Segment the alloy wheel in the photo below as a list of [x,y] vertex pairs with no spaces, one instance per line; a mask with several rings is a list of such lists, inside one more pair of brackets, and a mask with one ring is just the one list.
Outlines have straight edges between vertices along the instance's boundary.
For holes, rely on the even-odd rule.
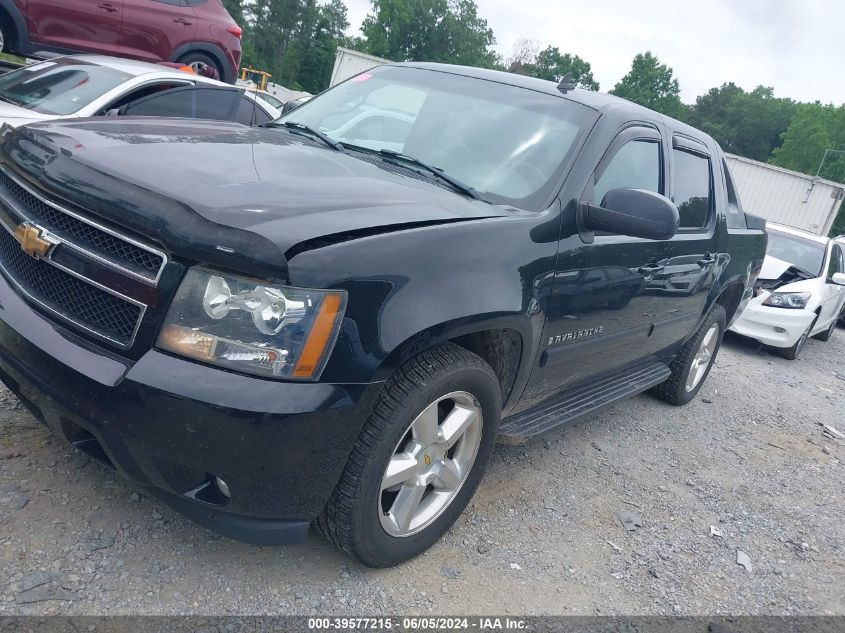
[[483,420],[481,406],[477,399],[468,392],[458,391],[443,396],[429,405],[415,418],[395,448],[382,478],[378,506],[380,523],[385,532],[394,537],[407,537],[419,532],[433,523],[454,500],[472,468],[481,442]]
[[720,327],[718,323],[714,323],[708,330],[704,336],[693,360],[687,377],[686,386],[686,391],[691,392],[702,380],[713,360],[719,337]]

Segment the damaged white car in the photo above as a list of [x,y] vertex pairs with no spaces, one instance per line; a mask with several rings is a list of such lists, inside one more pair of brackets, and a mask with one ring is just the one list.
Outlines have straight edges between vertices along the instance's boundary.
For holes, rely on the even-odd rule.
[[789,227],[767,223],[768,237],[767,253],[754,290],[754,296],[738,319],[730,327],[731,331],[757,340],[776,349],[785,359],[795,359],[811,336],[826,342],[836,329],[838,318],[845,302],[845,246],[833,240]]

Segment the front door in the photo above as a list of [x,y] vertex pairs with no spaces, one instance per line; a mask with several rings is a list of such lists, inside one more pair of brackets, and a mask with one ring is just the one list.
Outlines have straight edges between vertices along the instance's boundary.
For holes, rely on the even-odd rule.
[[845,300],[845,287],[832,283],[832,276],[837,273],[845,273],[845,250],[838,244],[831,244],[830,257],[827,272],[826,270],[827,282],[823,290],[823,299],[819,318],[818,325],[827,324],[838,318]]
[[53,0],[28,0],[27,15],[32,44],[37,48],[39,44],[46,47],[111,55],[117,55],[124,0],[64,0],[60,3]]
[[679,211],[680,221],[678,233],[668,244],[669,254],[656,286],[672,304],[667,318],[655,324],[654,337],[661,347],[668,347],[689,335],[700,319],[710,291],[726,261],[726,255],[719,253],[717,235],[716,206],[728,202],[714,198],[714,170],[711,157],[705,145],[690,138],[676,136],[673,140],[673,154],[671,182],[671,196]]
[[[668,254],[668,242],[597,233],[593,243],[579,248],[562,242],[553,285],[547,300],[547,319],[542,343],[544,347],[532,381],[532,392],[547,394],[609,370],[617,369],[648,356],[657,349],[651,336],[654,324],[667,318],[671,303],[665,294],[653,290],[652,282],[664,268]],[[623,187],[645,189],[663,194],[665,174],[661,136],[657,128],[638,126],[624,129],[608,148],[582,196],[582,200],[600,204],[609,189]]]
[[183,0],[124,0],[125,5],[120,40],[120,55],[153,62],[170,60],[174,51],[181,46],[194,42],[197,29],[197,18],[193,9]]

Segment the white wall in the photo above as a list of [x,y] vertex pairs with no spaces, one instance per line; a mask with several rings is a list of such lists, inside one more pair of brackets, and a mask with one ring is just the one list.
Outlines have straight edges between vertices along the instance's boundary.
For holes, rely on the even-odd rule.
[[842,203],[845,185],[820,179],[738,156],[728,154],[726,158],[741,202],[745,211],[774,222],[809,231],[821,235],[827,235]]

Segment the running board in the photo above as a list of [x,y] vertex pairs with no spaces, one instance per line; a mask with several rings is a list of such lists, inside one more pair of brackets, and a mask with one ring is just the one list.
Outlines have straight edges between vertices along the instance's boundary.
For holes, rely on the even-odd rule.
[[588,382],[572,389],[563,391],[533,408],[504,419],[501,423],[497,438],[499,442],[511,444],[520,444],[622,399],[636,395],[665,381],[672,374],[664,363],[656,362],[648,365],[638,367],[600,379]]

